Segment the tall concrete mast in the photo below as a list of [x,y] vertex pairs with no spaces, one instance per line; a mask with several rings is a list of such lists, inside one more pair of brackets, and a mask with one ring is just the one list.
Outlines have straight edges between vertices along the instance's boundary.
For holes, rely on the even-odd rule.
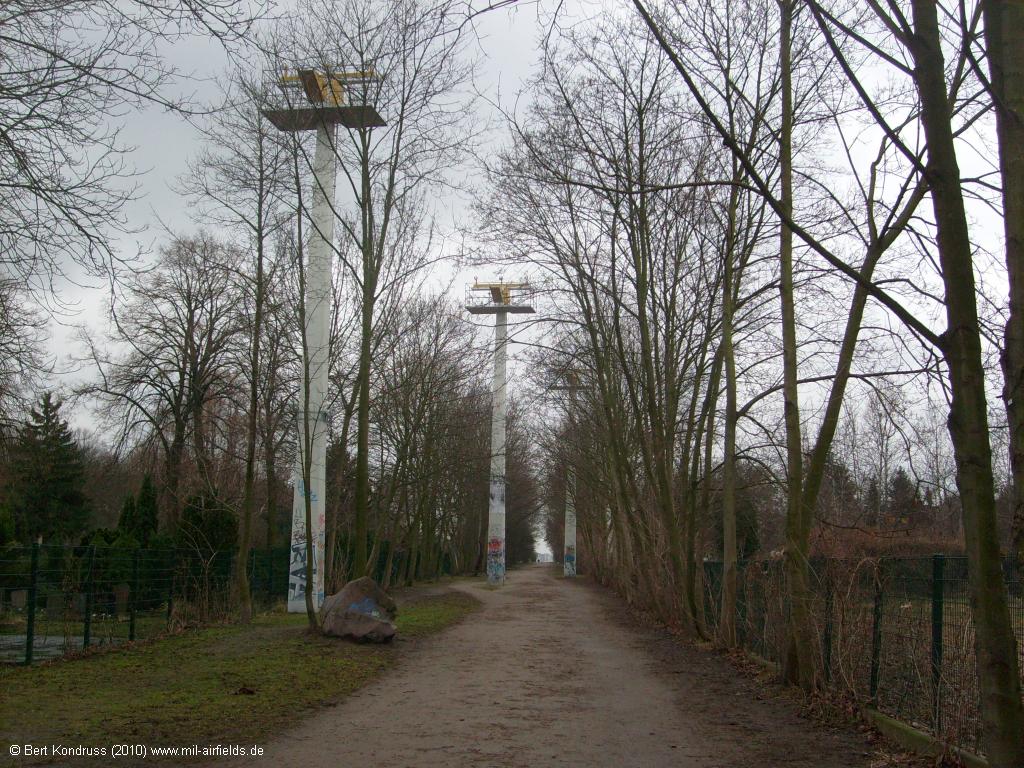
[[[573,462],[569,460],[566,467],[566,479],[564,523],[563,573],[565,577],[575,577],[577,573],[577,524],[576,515],[576,468]],[[553,391],[568,391],[570,405],[567,411],[567,426],[571,431],[574,424],[576,405],[576,393],[584,388],[579,382],[576,373],[570,371],[566,377],[567,383],[548,387]]]
[[485,292],[486,301],[469,303],[466,308],[472,314],[495,314],[494,371],[492,385],[491,453],[487,540],[487,577],[489,585],[498,586],[504,585],[506,566],[506,478],[507,360],[507,318],[509,314],[533,313],[534,309],[530,304],[513,304],[513,291],[521,292],[529,289],[528,283],[485,283],[475,282],[471,288],[472,292]]
[[564,538],[563,573],[565,577],[573,577],[577,576],[576,563],[576,515],[575,504],[576,482],[575,471],[571,463],[566,468],[566,487],[564,521]]
[[[326,409],[329,367],[329,340],[332,292],[332,266],[335,214],[336,159],[335,134],[338,123],[351,129],[383,126],[384,122],[373,107],[364,105],[353,106],[345,103],[346,86],[373,78],[372,73],[360,72],[324,73],[300,68],[296,73],[285,72],[277,80],[285,103],[263,109],[262,114],[281,131],[315,130],[317,138],[313,161],[313,185],[310,218],[312,230],[307,252],[304,286],[304,337],[302,387],[297,411],[298,447],[294,485],[288,601],[289,612],[305,612],[307,539],[313,542],[313,604],[318,610],[324,598],[325,546],[326,451],[329,416]],[[306,530],[306,496],[308,492],[311,510],[311,530]],[[310,467],[308,488],[304,480],[304,469],[307,447]]]

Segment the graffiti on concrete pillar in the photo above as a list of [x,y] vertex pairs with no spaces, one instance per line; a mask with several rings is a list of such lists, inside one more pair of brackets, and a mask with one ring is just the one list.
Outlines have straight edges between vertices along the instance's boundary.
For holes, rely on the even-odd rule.
[[565,547],[564,560],[564,575],[567,576],[576,576],[576,550],[575,546],[570,545]]
[[506,493],[504,476],[492,474],[490,482],[489,495],[487,554],[487,572],[489,585],[499,586],[504,583],[506,567],[505,530],[505,511]]
[[487,573],[489,583],[499,583],[503,580],[505,572],[505,549],[503,539],[495,537],[488,540],[487,559]]
[[[305,531],[300,531],[291,546],[289,569],[289,584],[288,599],[290,603],[294,603],[305,600],[306,582],[306,572],[307,556]],[[314,583],[316,583],[319,563],[316,554],[316,545],[314,541],[314,558],[313,565]]]

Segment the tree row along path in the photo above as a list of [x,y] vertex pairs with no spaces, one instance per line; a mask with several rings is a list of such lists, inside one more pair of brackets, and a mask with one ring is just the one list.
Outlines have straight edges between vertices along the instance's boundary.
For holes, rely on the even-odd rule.
[[800,717],[792,702],[768,695],[757,682],[744,677],[720,655],[685,645],[657,628],[637,626],[617,595],[583,580],[559,579],[551,566],[533,566],[510,572],[505,588],[492,591],[472,581],[452,585],[482,600],[483,608],[449,631],[414,648],[395,670],[331,708],[318,712],[267,746],[267,756],[258,763],[309,768],[324,766],[683,766],[697,768],[753,766],[814,766],[818,768],[868,766],[870,749],[864,737],[852,732],[831,730]]

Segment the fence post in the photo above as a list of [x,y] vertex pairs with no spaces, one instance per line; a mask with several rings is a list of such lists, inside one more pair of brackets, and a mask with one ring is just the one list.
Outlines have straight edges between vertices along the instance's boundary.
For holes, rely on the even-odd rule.
[[166,621],[169,628],[173,610],[174,581],[176,569],[176,554],[177,550],[171,550],[170,555],[170,565],[168,571],[167,611]]
[[251,603],[255,602],[255,584],[256,562],[256,554],[255,549],[250,549],[247,554],[248,572],[248,579],[250,598]]
[[834,595],[831,569],[826,569],[824,576],[824,587],[825,591],[824,598],[824,623],[822,643],[823,669],[823,677],[826,684],[831,681],[831,665],[833,630]]
[[739,647],[745,647],[746,641],[747,597],[746,574],[746,564],[737,563],[737,590],[736,615],[735,619],[736,627],[736,636]]
[[32,544],[30,581],[27,608],[27,620],[25,654],[24,664],[27,666],[32,664],[34,648],[35,618],[37,603],[39,552],[40,544],[36,542]]
[[881,566],[880,562],[878,573],[876,574],[873,613],[871,659],[869,691],[871,704],[877,707],[880,664],[880,654],[881,650],[883,595]]
[[711,586],[711,572],[709,563],[706,559],[702,564],[703,587],[702,591],[703,595],[703,605],[704,621],[709,630],[713,631],[712,624],[708,614],[709,604],[713,602],[713,596],[710,592]]
[[943,653],[944,605],[944,554],[934,554],[932,565],[932,607],[931,650],[933,706],[933,726],[935,734],[938,735],[941,727],[941,677]]
[[95,555],[96,549],[95,545],[90,545],[89,552],[89,561],[85,600],[85,613],[83,621],[83,649],[89,647],[91,640],[91,629],[93,606],[94,578],[95,564]]
[[248,557],[239,558],[236,552],[230,550],[227,555],[223,578],[222,584],[226,584],[228,588],[222,590],[226,593],[225,606],[230,605],[232,590],[234,583],[232,577],[236,569],[240,569],[243,575],[248,579]]
[[272,606],[274,602],[274,581],[273,577],[274,573],[273,567],[274,561],[274,551],[272,548],[268,548],[268,567],[267,590],[267,602]]
[[129,619],[129,642],[135,641],[136,631],[137,597],[139,590],[139,581],[140,561],[141,549],[134,549],[132,569],[132,581],[130,594]]

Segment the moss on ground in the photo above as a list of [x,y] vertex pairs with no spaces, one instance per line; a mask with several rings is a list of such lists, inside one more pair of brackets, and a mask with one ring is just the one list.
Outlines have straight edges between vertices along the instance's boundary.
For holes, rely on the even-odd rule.
[[[0,668],[0,765],[46,762],[10,758],[10,744],[107,746],[115,743],[163,746],[221,744],[260,744],[314,708],[334,703],[367,683],[398,659],[402,645],[388,647],[353,644],[308,633],[305,615],[261,614],[248,626],[235,625],[196,630],[76,659],[26,667]],[[399,638],[421,638],[441,630],[480,606],[477,600],[460,592],[420,599],[402,607],[397,620]]]

